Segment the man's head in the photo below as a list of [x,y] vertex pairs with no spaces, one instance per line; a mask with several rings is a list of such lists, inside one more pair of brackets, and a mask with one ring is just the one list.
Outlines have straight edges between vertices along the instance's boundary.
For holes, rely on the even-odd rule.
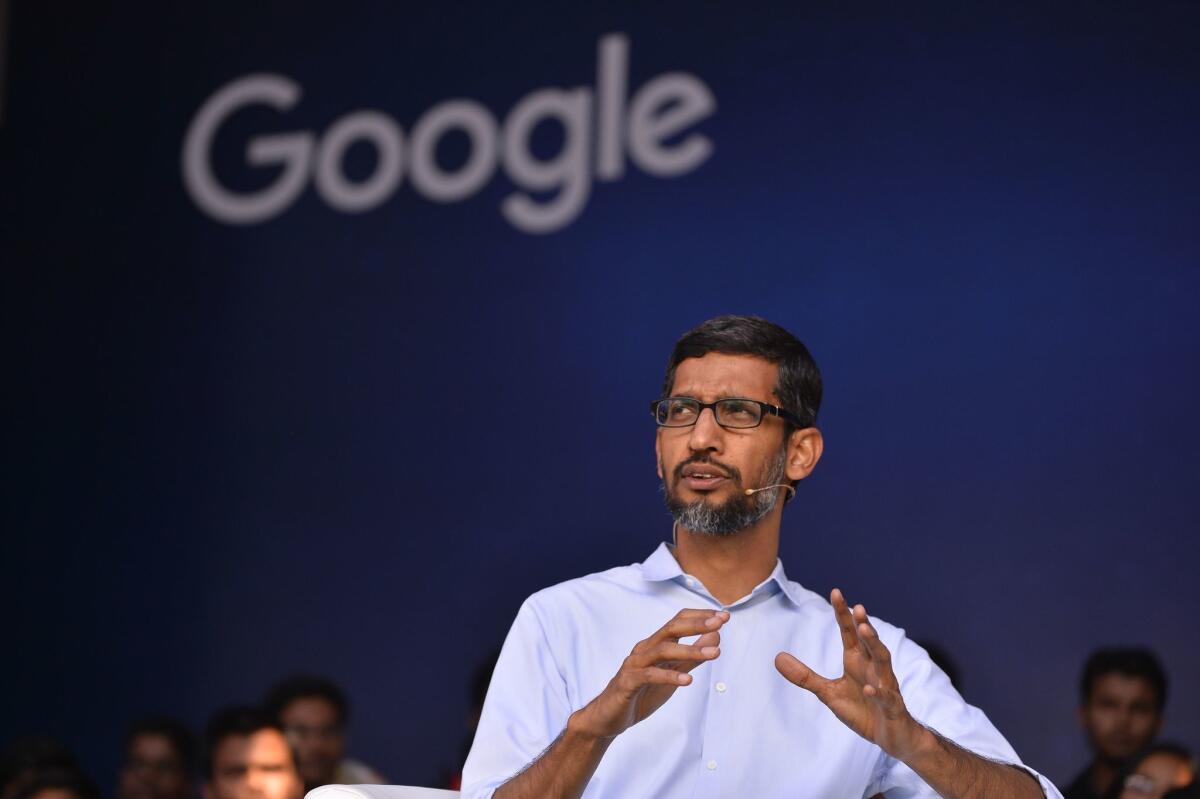
[[100,799],[100,792],[92,781],[76,769],[51,768],[34,774],[28,783],[21,787],[14,795],[14,799]]
[[1080,682],[1081,698],[1079,718],[1097,758],[1112,763],[1123,761],[1148,745],[1161,729],[1167,693],[1167,679],[1155,654],[1143,649],[1103,649],[1092,653],[1085,665]]
[[[745,490],[781,483],[792,484],[808,475],[821,457],[822,439],[815,426],[822,391],[821,374],[806,347],[786,330],[765,320],[747,316],[719,316],[685,333],[674,347],[665,374],[662,397],[686,400],[657,406],[656,453],[667,505],[678,523],[695,534],[730,535],[752,526],[774,511],[782,488],[747,495]],[[693,399],[703,405],[739,398],[749,403],[721,403],[711,408],[696,408]]]
[[192,795],[196,744],[191,731],[178,720],[164,718],[149,718],[133,723],[125,739],[124,759],[119,778],[118,799],[189,799]]
[[1152,746],[1137,757],[1122,782],[1119,799],[1163,799],[1168,792],[1194,784],[1197,774],[1196,760],[1187,749],[1177,744],[1161,743]]
[[305,789],[296,769],[295,758],[281,729],[265,713],[252,708],[236,707],[219,712],[208,725],[206,736],[207,755],[203,799],[301,799]]
[[336,769],[345,756],[347,723],[349,710],[345,695],[332,681],[323,678],[299,675],[288,678],[273,686],[264,700],[264,706],[285,733],[296,754],[299,772],[308,789],[335,782]]

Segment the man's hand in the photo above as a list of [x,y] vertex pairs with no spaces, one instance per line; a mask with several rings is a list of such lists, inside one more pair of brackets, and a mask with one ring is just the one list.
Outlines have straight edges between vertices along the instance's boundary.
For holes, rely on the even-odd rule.
[[775,658],[776,669],[789,681],[811,692],[854,732],[877,745],[894,758],[905,761],[929,732],[909,714],[900,692],[898,682],[892,669],[890,653],[880,640],[861,604],[850,610],[840,590],[834,589],[830,596],[843,645],[844,675],[840,678],[832,680],[821,677],[792,655],[782,651]]
[[[569,717],[565,730],[536,760],[495,791],[495,799],[576,799],[581,796],[613,739],[631,726],[644,719],[664,704],[678,687],[690,684],[692,679],[688,672],[719,655],[719,628],[729,620],[729,612],[686,608],[651,636],[637,644],[616,675],[597,697]],[[698,639],[691,645],[680,644],[678,639],[698,635]]]
[[[567,730],[603,739],[612,738],[644,719],[664,704],[678,687],[690,684],[692,678],[689,673],[698,666],[719,656],[720,628],[730,618],[727,611],[684,609],[651,636],[637,644],[605,689],[587,705],[574,713],[568,721]],[[680,644],[679,639],[696,635],[701,636],[691,645]]]
[[890,651],[882,644],[861,603],[851,611],[839,589],[834,589],[831,598],[843,645],[844,675],[834,681],[821,677],[792,655],[782,651],[775,658],[776,669],[791,682],[811,692],[854,732],[877,745],[890,756],[905,763],[941,796],[953,799],[999,796],[1032,799],[1044,799],[1045,795],[1037,779],[1021,767],[985,759],[926,728],[914,719],[905,706],[891,662]]

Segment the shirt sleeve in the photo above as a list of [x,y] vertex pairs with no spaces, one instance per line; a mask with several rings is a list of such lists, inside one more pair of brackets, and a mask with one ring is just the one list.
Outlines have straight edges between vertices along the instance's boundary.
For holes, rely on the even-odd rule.
[[[1039,782],[1046,799],[1062,799],[1062,795],[1051,781],[1023,764],[1011,746],[981,710],[965,702],[948,678],[921,647],[906,638],[903,631],[892,628],[892,641],[885,641],[893,655],[893,665],[901,687],[901,693],[910,712],[920,722],[961,747],[987,759],[1016,766],[1026,771]],[[881,793],[888,799],[936,799],[938,795],[907,765],[881,752],[874,777],[864,796],[868,797]]]
[[461,795],[466,799],[489,799],[496,789],[538,757],[561,733],[571,712],[565,679],[556,661],[542,621],[530,599],[522,606],[504,643],[492,677],[474,740],[463,771]]

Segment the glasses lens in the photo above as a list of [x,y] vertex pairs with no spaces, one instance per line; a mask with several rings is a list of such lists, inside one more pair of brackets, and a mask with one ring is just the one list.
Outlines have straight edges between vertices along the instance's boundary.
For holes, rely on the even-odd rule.
[[679,427],[694,424],[698,415],[699,405],[698,401],[685,398],[671,398],[658,403],[656,418],[659,425],[670,427]]
[[733,428],[744,428],[755,427],[761,422],[762,408],[757,403],[745,400],[733,399],[725,399],[717,402],[715,410],[717,422],[723,426]]

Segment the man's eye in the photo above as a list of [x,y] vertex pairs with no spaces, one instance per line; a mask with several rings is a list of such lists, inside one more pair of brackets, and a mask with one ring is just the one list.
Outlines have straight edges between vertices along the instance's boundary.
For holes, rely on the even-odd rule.
[[737,401],[725,401],[722,406],[723,415],[736,418],[750,418],[757,414],[757,407],[745,402]]
[[687,418],[694,414],[694,407],[688,403],[672,403],[669,409],[670,417],[676,419]]

